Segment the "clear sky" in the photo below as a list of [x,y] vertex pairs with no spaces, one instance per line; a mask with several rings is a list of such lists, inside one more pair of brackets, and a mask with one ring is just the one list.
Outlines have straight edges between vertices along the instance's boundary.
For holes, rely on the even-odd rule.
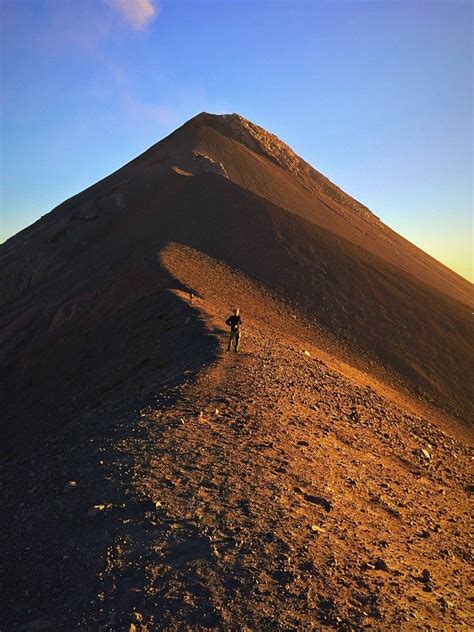
[[200,111],[237,112],[279,136],[312,165],[369,208],[394,229],[461,274],[472,279],[472,154],[473,10],[471,1],[393,0],[233,1],[77,0],[1,0],[1,240],[6,239],[66,199],[115,170]]

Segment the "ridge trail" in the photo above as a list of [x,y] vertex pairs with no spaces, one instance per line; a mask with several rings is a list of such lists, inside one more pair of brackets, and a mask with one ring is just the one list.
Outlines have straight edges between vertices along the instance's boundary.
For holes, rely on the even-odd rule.
[[[467,586],[469,567],[469,476],[472,454],[466,435],[433,416],[379,385],[361,371],[350,370],[317,346],[294,313],[247,278],[190,249],[174,245],[161,255],[176,283],[194,290],[191,309],[177,309],[176,302],[189,306],[190,295],[174,289],[173,314],[167,325],[176,337],[176,352],[190,365],[220,344],[212,362],[201,365],[201,370],[173,388],[157,386],[154,400],[116,410],[99,407],[66,433],[8,468],[5,477],[5,524],[0,530],[0,544],[17,541],[17,548],[3,546],[9,586],[3,595],[4,624],[22,632],[33,630],[128,632],[219,630],[422,630],[467,629],[472,622]],[[240,305],[244,324],[240,354],[224,353],[228,335],[221,327],[234,306]],[[23,609],[17,595],[29,600]],[[8,611],[14,596],[17,610]]]
[[[140,422],[145,438],[132,451],[143,456],[134,467],[140,494],[158,504],[158,513],[167,526],[153,544],[140,538],[131,548],[136,549],[135,562],[152,554],[153,568],[141,578],[145,581],[144,599],[134,605],[137,611],[146,611],[151,629],[182,629],[186,626],[220,625],[227,629],[238,619],[259,629],[302,619],[297,613],[301,597],[299,593],[281,600],[280,588],[290,582],[292,575],[285,568],[295,549],[295,536],[285,528],[281,531],[280,505],[300,504],[301,500],[281,477],[291,469],[288,450],[288,430],[278,423],[278,383],[273,385],[263,377],[260,364],[264,359],[270,373],[274,357],[250,330],[245,335],[245,344],[253,353],[226,354],[191,387],[184,390],[177,405],[171,410],[143,412]],[[127,601],[121,589],[105,592],[104,610],[116,612]],[[120,568],[123,561],[119,555],[104,577],[104,583],[120,587]],[[324,459],[318,466],[318,489],[324,489],[328,479],[328,460]],[[251,600],[255,588],[258,602],[264,593],[269,601],[259,615],[252,613]],[[295,471],[292,475],[294,486],[309,487],[311,483]],[[294,438],[291,458],[297,459],[302,449]],[[152,576],[161,577],[159,584],[151,581]],[[304,433],[296,431],[297,437],[305,437]],[[309,625],[308,612],[303,620]],[[315,514],[322,513],[316,505]]]
[[[226,337],[219,334],[226,314],[219,300],[227,300],[223,286],[211,288],[208,280],[204,299],[195,298],[193,302],[209,331],[220,337],[221,351],[217,361],[181,390],[172,407],[151,407],[140,412],[138,436],[122,448],[134,457],[132,492],[144,500],[145,511],[139,520],[131,520],[125,538],[109,550],[107,569],[102,576],[101,620],[106,630],[120,629],[135,621],[139,630],[245,629],[250,630],[394,629],[409,622],[410,629],[424,629],[428,620],[436,631],[441,616],[452,624],[467,620],[467,612],[450,609],[445,603],[462,603],[461,577],[446,554],[449,533],[467,523],[467,508],[455,500],[455,493],[464,493],[461,480],[454,480],[448,466],[453,448],[451,440],[425,420],[414,418],[367,386],[363,386],[335,371],[317,357],[318,351],[310,346],[309,356],[282,332],[244,312],[242,354],[225,353]],[[438,462],[434,467],[417,454],[430,441],[435,442]],[[176,274],[180,251],[167,252],[166,259]],[[427,565],[435,588],[429,583],[430,594],[419,577]],[[468,468],[468,450],[456,444],[457,458]],[[456,564],[466,551],[460,541]],[[229,280],[230,293],[238,294],[237,286]],[[187,294],[175,291],[185,301]]]

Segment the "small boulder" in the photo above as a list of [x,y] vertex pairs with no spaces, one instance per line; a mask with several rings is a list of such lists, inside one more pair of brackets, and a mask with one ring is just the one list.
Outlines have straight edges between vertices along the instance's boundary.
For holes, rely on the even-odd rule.
[[443,597],[440,597],[438,600],[440,604],[443,609],[452,608],[454,608],[454,603],[448,600]]
[[314,504],[316,504],[322,507],[328,512],[332,511],[332,505],[330,501],[322,497],[309,494],[304,494],[304,496],[305,500]]
[[423,570],[421,574],[421,581],[425,583],[429,583],[431,580],[431,575],[429,571],[430,570],[424,569]]
[[380,558],[377,558],[374,562],[374,568],[377,570],[381,570],[387,572],[389,571],[389,567],[388,566],[384,560]]
[[351,413],[350,411],[349,418],[353,421],[360,421],[361,417],[359,412],[358,412],[356,408],[352,408]]
[[336,605],[334,600],[330,598],[322,598],[319,600],[318,607],[319,609],[325,611],[330,611],[334,610]]

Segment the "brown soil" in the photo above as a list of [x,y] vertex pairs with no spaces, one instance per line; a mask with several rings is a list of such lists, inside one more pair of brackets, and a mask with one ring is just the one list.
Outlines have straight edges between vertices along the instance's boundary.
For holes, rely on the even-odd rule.
[[[367,370],[388,369],[398,380],[444,409],[466,420],[472,415],[473,387],[465,378],[471,369],[474,352],[470,284],[388,229],[368,209],[349,197],[266,132],[239,123],[238,119],[200,115],[124,168],[63,204],[0,248],[3,295],[0,300],[0,370],[7,406],[5,427],[15,433],[3,450],[17,447],[24,429],[29,437],[29,409],[54,414],[44,400],[52,385],[61,382],[65,359],[87,347],[87,358],[73,366],[90,376],[91,390],[72,378],[60,406],[67,407],[80,390],[90,402],[97,380],[105,380],[112,356],[94,351],[104,337],[111,338],[109,348],[125,343],[112,338],[106,321],[120,319],[125,330],[134,322],[137,303],[170,286],[155,258],[162,248],[173,241],[198,249],[261,282],[301,308],[316,326],[340,341]],[[92,376],[99,361],[104,369],[104,376]],[[127,322],[121,310],[129,310]]]
[[[266,132],[239,120],[201,115],[112,176],[69,200],[0,248],[3,295],[0,306],[0,372],[2,379],[1,547],[5,554],[1,582],[2,630],[144,630],[469,629],[473,606],[468,598],[470,466],[472,433],[468,420],[473,390],[466,380],[473,355],[468,283],[389,231],[370,211],[341,191]],[[241,354],[225,354],[225,319],[236,304],[241,306],[244,323]]]
[[[3,532],[7,579],[3,594],[3,623],[19,630],[133,630],[165,630],[246,629],[250,630],[467,629],[473,612],[467,594],[469,560],[468,519],[469,447],[465,429],[438,415],[421,415],[415,400],[394,401],[379,392],[376,382],[336,360],[337,370],[309,336],[307,327],[290,309],[243,276],[195,251],[172,245],[161,256],[168,269],[197,295],[191,300],[187,292],[173,291],[183,307],[175,313],[183,345],[175,340],[176,357],[188,379],[179,386],[158,389],[148,401],[128,411],[109,409],[105,403],[61,435],[37,448],[2,472],[6,494]],[[241,354],[224,353],[223,321],[236,301],[245,305]],[[193,378],[192,361],[212,351],[215,337],[220,341],[219,355]],[[199,337],[208,343],[196,348],[196,334],[203,325],[210,336]]]

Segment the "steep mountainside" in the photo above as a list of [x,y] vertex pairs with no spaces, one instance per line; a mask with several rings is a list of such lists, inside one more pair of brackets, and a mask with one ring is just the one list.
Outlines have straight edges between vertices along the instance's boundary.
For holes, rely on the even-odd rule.
[[[301,307],[314,322],[340,341],[356,363],[361,362],[374,373],[382,371],[456,415],[468,416],[472,392],[464,377],[469,373],[473,342],[471,316],[467,301],[469,284],[386,228],[377,218],[304,162],[276,137],[236,115],[216,116],[201,114],[117,172],[69,200],[8,241],[0,249],[2,283],[0,369],[4,385],[6,438],[4,445],[7,452],[22,435],[30,437],[33,425],[61,423],[60,407],[72,414],[78,398],[94,399],[106,374],[113,373],[114,355],[103,351],[126,342],[138,322],[133,315],[141,301],[157,305],[156,294],[171,286],[158,261],[158,253],[170,240],[186,244],[221,260],[260,281]],[[73,373],[53,397],[48,383],[64,383],[64,371]],[[38,411],[42,420],[32,422],[30,409]],[[72,353],[76,359],[73,368],[66,366]],[[136,348],[137,363],[143,354]],[[103,337],[111,339],[104,348]],[[78,386],[77,375],[85,382]]]
[[[93,408],[26,450],[21,458],[0,467],[3,485],[0,542],[4,553],[0,602],[4,629],[27,630],[175,631],[188,630],[341,630],[467,630],[474,620],[468,596],[469,566],[469,471],[472,454],[462,427],[340,361],[320,345],[328,343],[302,315],[247,277],[190,248],[171,243],[161,252],[161,263],[178,285],[195,288],[196,297],[177,289],[153,298],[155,307],[141,300],[131,318],[143,317],[125,345],[118,344],[114,356],[119,377],[128,362],[129,377],[113,391],[105,385]],[[223,321],[236,302],[246,306],[240,355],[224,353]],[[142,364],[132,362],[132,347],[142,350]]]
[[[6,630],[194,630],[247,628],[257,630],[358,629],[447,629],[470,625],[466,569],[469,559],[467,530],[472,391],[469,380],[474,347],[469,283],[394,233],[366,208],[313,169],[279,139],[237,115],[201,114],[116,172],[67,201],[0,246],[0,345],[2,549],[7,552],[0,590]],[[224,355],[223,320],[237,303],[245,321],[241,355]]]
[[[299,157],[285,144],[276,137],[236,114],[219,116],[203,113],[190,121],[167,138],[151,148],[135,161],[153,170],[161,169],[164,163],[175,164],[181,161],[194,173],[200,172],[203,166],[194,161],[195,156],[206,156],[212,163],[214,168],[223,168],[226,176],[243,187],[308,220],[332,231],[378,256],[394,266],[408,272],[442,292],[465,303],[474,304],[470,284],[387,227],[363,205],[348,195]],[[190,141],[193,147],[191,164],[184,157],[189,157]]]

